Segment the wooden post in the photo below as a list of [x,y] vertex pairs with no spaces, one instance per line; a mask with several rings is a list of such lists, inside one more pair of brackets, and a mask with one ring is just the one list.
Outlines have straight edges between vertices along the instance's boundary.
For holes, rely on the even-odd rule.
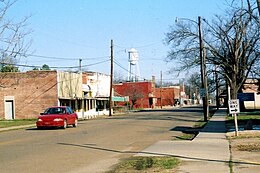
[[234,116],[235,130],[235,136],[236,136],[240,135],[238,133],[238,125],[237,118],[237,114],[235,112]]
[[202,32],[201,19],[200,15],[199,17],[198,15],[198,19],[199,35],[200,50],[200,54],[201,72],[201,86],[205,91],[205,96],[203,98],[203,103],[204,119],[205,123],[207,120],[209,111],[208,104],[208,93],[207,86],[206,69],[206,53],[204,48]]
[[111,40],[111,66],[110,81],[110,90],[109,105],[109,116],[112,116],[112,103],[113,105],[112,96],[113,81],[113,40]]

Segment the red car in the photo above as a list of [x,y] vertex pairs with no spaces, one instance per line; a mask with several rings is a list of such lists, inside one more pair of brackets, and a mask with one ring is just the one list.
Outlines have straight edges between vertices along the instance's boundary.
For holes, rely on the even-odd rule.
[[45,127],[62,127],[63,129],[67,128],[68,125],[73,125],[73,127],[77,127],[78,123],[78,117],[76,113],[68,106],[58,106],[56,107],[52,107],[48,108],[43,112],[45,113],[41,113],[37,120],[36,125],[38,129]]

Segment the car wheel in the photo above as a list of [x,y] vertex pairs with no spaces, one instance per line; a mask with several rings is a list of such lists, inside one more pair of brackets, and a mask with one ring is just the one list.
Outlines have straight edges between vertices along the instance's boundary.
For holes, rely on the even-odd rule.
[[39,126],[37,126],[38,131],[39,130],[43,129],[43,127]]
[[65,118],[64,121],[63,129],[66,129],[67,127],[67,120]]
[[73,126],[73,127],[77,127],[78,125],[78,119],[75,119]]

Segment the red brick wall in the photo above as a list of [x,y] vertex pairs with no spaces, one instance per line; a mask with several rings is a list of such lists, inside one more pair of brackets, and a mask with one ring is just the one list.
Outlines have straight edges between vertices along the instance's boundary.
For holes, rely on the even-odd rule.
[[168,88],[156,88],[155,91],[155,95],[157,99],[156,107],[157,106],[161,106],[161,103],[160,99],[162,96],[162,106],[169,106],[167,105],[173,106],[174,104],[174,99],[178,98],[179,100],[179,94],[180,90],[176,88],[170,87]]
[[50,106],[54,106],[58,104],[57,85],[57,71],[30,71],[22,73],[0,73],[0,119],[5,119],[4,106],[4,96],[14,96],[15,119],[32,118],[36,118],[40,112],[43,112],[45,108]]
[[152,105],[149,104],[149,93],[153,93],[152,86],[152,82],[126,82],[128,83],[116,84],[113,87],[115,92],[122,96],[129,96],[130,98],[130,102],[132,103],[133,96],[138,98],[136,104],[133,106],[136,108],[148,108]]

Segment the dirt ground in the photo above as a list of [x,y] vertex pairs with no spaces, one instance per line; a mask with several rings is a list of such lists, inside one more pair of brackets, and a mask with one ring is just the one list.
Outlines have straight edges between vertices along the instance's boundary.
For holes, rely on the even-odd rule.
[[255,173],[259,172],[260,168],[260,131],[255,131],[251,130],[253,131],[247,131],[239,132],[239,136],[238,138],[234,138],[234,133],[229,133],[228,136],[231,136],[230,141],[231,155],[233,163],[233,172],[236,173]]

